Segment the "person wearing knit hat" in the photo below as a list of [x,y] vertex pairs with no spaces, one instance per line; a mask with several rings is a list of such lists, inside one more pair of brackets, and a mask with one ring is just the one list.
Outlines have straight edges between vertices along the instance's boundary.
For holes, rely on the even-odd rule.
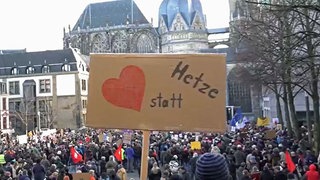
[[196,163],[196,167],[195,178],[197,180],[229,180],[230,176],[228,166],[226,160],[224,156],[218,153],[205,153],[199,157]]

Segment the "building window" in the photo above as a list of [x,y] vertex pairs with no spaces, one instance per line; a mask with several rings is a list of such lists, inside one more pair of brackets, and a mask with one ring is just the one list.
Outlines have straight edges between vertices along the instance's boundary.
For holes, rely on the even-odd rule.
[[81,82],[82,91],[86,91],[87,89],[87,85],[86,80],[82,79]]
[[0,94],[7,94],[7,90],[6,83],[2,82],[0,84]]
[[21,106],[21,102],[19,101],[13,101],[9,102],[9,111],[18,112],[20,112],[21,107],[19,106]]
[[115,53],[125,53],[127,52],[127,48],[128,48],[127,42],[125,34],[120,34],[122,33],[115,35],[114,40],[113,38],[112,48],[112,52]]
[[86,118],[87,118],[85,113],[84,115],[83,113],[83,122],[85,123],[86,122]]
[[2,98],[2,108],[3,110],[7,110],[7,100],[6,102],[7,99],[6,98]]
[[71,68],[70,64],[64,64],[61,69],[63,71],[67,72],[71,70]]
[[153,42],[153,41],[148,35],[144,34],[142,34],[138,39],[137,44],[137,48],[139,53],[147,53],[152,52]]
[[41,70],[42,73],[49,73],[50,71],[50,67],[48,65],[44,65]]
[[50,93],[51,91],[51,84],[50,79],[43,79],[39,81],[40,86],[38,87],[40,87],[40,91],[38,92],[43,93]]
[[13,82],[9,82],[9,94],[12,95],[16,95],[20,94],[20,86],[19,81],[11,81]]
[[27,74],[31,74],[35,73],[35,68],[30,66],[28,68],[27,66],[26,73]]
[[11,69],[11,75],[15,75],[19,74],[19,71],[17,67],[15,67]]
[[86,109],[87,105],[87,100],[82,100],[82,108],[85,109]]

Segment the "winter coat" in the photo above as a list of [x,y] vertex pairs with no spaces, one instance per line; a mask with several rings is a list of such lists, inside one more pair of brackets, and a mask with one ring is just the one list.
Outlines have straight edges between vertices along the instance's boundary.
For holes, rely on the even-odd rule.
[[305,175],[306,179],[307,180],[319,180],[319,172],[316,171],[316,166],[313,164],[312,163],[309,167],[309,171],[307,171]]

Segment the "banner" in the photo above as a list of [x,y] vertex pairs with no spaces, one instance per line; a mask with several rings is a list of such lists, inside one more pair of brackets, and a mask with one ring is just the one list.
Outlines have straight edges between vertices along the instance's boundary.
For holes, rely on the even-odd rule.
[[226,63],[224,55],[206,54],[91,54],[90,59],[90,69],[86,126],[96,128],[148,130],[185,131],[201,132],[205,131],[210,132],[225,132],[226,128],[226,115],[225,111],[226,97]]
[[257,120],[257,124],[255,125],[259,126],[262,126],[267,127],[270,123],[270,119],[266,117],[264,118],[258,118]]
[[90,180],[91,176],[91,174],[87,173],[74,173],[73,175],[72,173],[73,179],[74,180]]
[[126,144],[131,144],[132,133],[128,132],[124,132],[123,137],[123,143]]
[[201,143],[198,141],[193,141],[195,142],[191,142],[191,149],[194,150],[201,150]]
[[21,136],[17,136],[17,137],[19,144],[27,144],[28,140],[28,136],[26,135],[19,135]]

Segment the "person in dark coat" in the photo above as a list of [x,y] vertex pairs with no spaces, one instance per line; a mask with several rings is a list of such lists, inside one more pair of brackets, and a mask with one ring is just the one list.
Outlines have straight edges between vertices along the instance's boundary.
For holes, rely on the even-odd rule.
[[190,159],[189,163],[190,165],[191,177],[193,180],[196,170],[196,163],[198,158],[198,154],[196,153],[194,153],[192,158]]
[[44,180],[45,178],[46,172],[44,167],[40,164],[41,160],[42,159],[37,159],[36,162],[35,167],[34,165],[32,172],[33,170],[34,180]]
[[106,157],[104,156],[101,157],[100,166],[100,172],[101,174],[107,172],[106,166],[107,162],[106,161]]
[[274,166],[274,171],[275,175],[274,176],[274,180],[287,180],[287,175],[281,170],[280,166],[276,166],[275,168]]
[[250,174],[248,170],[244,169],[246,170],[243,170],[243,175],[241,179],[239,180],[251,180]]
[[273,174],[267,165],[266,166],[265,165],[261,174],[261,180],[273,180],[273,176],[274,178]]
[[150,169],[148,177],[149,177],[149,180],[160,180],[161,178],[161,170],[158,166],[156,162],[154,162],[153,165],[154,166]]

